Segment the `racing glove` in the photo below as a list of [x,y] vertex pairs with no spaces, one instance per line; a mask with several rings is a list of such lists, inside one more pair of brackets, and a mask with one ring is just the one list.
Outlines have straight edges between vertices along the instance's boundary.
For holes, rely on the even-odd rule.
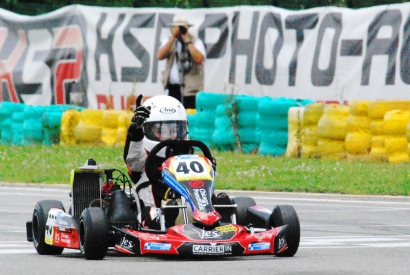
[[146,107],[141,105],[142,97],[144,96],[140,95],[139,95],[136,101],[136,108],[134,111],[134,115],[131,121],[130,127],[128,129],[127,134],[127,138],[129,138],[131,142],[132,141],[140,141],[142,140],[144,136],[144,131],[143,133],[142,127],[147,119],[149,118],[150,114],[150,106]]
[[135,126],[133,126],[137,129],[141,129],[146,120],[148,119],[150,115],[150,111],[151,107],[150,106],[146,107],[141,105],[142,95],[139,95],[136,102],[136,108],[134,111],[134,116],[133,118]]

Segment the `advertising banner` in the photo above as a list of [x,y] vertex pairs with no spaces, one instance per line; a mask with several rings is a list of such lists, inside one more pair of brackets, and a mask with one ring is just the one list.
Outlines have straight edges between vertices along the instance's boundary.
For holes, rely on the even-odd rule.
[[161,83],[161,73],[165,66],[165,61],[157,61],[157,51],[162,40],[171,34],[168,24],[172,22],[174,14],[185,13],[193,25],[189,31],[205,43],[207,54],[205,65],[205,91],[219,93],[235,93],[257,96],[284,97],[329,101],[347,102],[356,99],[409,99],[410,71],[410,3],[351,10],[343,8],[327,7],[296,11],[291,11],[268,6],[245,6],[191,10],[156,8],[111,8],[76,5],[68,6],[48,14],[36,16],[24,16],[0,9],[0,101],[22,102],[31,105],[74,104],[94,109],[126,109],[130,98],[139,94],[151,96],[165,93]]

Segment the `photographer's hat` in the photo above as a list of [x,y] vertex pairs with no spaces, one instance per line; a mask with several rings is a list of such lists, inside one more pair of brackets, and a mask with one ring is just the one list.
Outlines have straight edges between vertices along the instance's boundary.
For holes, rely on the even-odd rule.
[[190,24],[188,18],[183,14],[177,14],[173,16],[173,21],[170,25],[169,23],[168,26],[193,26],[193,24]]

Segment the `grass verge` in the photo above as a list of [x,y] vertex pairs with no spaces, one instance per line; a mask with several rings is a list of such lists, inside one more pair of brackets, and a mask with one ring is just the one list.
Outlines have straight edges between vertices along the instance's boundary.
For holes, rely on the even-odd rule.
[[[299,159],[212,151],[213,155],[217,158],[217,167],[216,188],[227,190],[250,190],[325,193],[358,194],[387,195],[410,195],[409,163],[395,164],[365,161],[326,160],[316,159]],[[117,168],[126,172],[122,156],[122,147],[85,147],[47,146],[12,146],[0,145],[0,181],[5,182],[63,184],[69,184],[69,170],[83,165],[87,159],[91,157],[95,159],[99,166],[106,168]]]

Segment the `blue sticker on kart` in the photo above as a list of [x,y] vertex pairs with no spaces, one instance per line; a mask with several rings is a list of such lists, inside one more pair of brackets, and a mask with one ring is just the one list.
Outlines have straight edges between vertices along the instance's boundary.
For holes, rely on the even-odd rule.
[[165,243],[147,243],[144,245],[144,249],[147,250],[154,250],[165,251],[169,251],[171,248],[171,244]]
[[261,243],[252,243],[248,245],[248,250],[251,251],[253,251],[268,250],[272,247],[271,246],[270,242],[265,242]]

